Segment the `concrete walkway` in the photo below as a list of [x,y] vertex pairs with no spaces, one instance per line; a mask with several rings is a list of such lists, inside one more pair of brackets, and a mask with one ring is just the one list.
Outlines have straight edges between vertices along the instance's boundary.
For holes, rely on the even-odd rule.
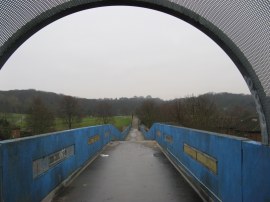
[[133,121],[132,122],[132,127],[127,137],[126,136],[126,141],[142,141],[144,140],[144,136],[142,134],[138,129],[139,128],[138,126],[139,122],[138,118],[134,117]]
[[114,142],[110,143],[100,156],[91,164],[67,187],[58,192],[56,196],[53,200],[55,202],[102,202],[106,201],[113,202],[181,202],[189,202],[202,201],[199,197],[165,157],[157,145],[155,141],[142,141],[144,136],[136,129],[136,123],[126,139],[130,141]]

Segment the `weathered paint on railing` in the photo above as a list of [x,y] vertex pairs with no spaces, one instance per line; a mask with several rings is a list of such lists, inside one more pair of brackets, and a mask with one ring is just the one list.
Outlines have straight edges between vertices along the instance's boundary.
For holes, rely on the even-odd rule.
[[140,125],[139,128],[143,135],[146,140],[154,140],[155,139],[155,135],[154,134],[152,129],[152,131],[147,129],[144,125]]
[[242,151],[243,155],[242,158],[242,175],[243,197],[243,201],[247,201],[266,202],[270,201],[270,150],[269,146],[263,145],[260,143],[250,141],[242,143]]
[[111,141],[112,140],[116,140],[121,141],[125,140],[126,136],[127,136],[131,128],[131,125],[128,126],[124,131],[120,133],[118,130],[118,129],[111,125],[112,137]]
[[0,150],[1,186],[1,201],[19,202],[40,201],[45,197],[64,180],[70,176],[73,173],[82,167],[102,149],[113,137],[117,139],[123,136],[113,125],[102,125],[100,126],[89,127],[65,131],[19,139],[4,141],[0,142]]
[[122,133],[122,140],[125,140],[127,136],[131,129],[131,123]]
[[[173,162],[179,166],[198,189],[216,201],[234,202],[242,201],[246,202],[251,201],[260,201],[258,202],[270,201],[270,147],[259,143],[240,138],[203,131],[160,124],[154,124],[147,133],[142,126],[141,129],[147,139],[155,139],[164,150]],[[197,152],[190,151],[185,151],[185,144]]]
[[[184,170],[190,180],[212,198],[216,201],[270,201],[270,175],[268,171],[270,168],[270,148],[257,142],[249,141],[243,138],[238,138],[209,132],[159,124],[154,124],[147,133],[145,129],[142,125],[140,129],[147,139],[154,139],[159,143],[170,158],[176,164]],[[0,191],[1,201],[39,201],[42,199],[64,180],[77,170],[83,166],[101,150],[107,143],[113,139],[122,140],[127,134],[130,128],[129,126],[122,134],[113,125],[103,125],[72,130],[13,140],[4,141],[0,143]]]

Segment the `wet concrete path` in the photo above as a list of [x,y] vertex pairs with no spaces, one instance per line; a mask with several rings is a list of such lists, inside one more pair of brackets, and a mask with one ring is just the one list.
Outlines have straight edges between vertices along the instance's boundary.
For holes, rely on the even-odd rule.
[[165,202],[169,201],[174,202],[189,202],[202,201],[199,197],[166,158],[154,141],[142,141],[143,137],[136,127],[134,126],[127,138],[128,141],[110,143],[100,156],[91,164],[67,187],[58,192],[53,202],[101,202],[105,201],[114,202]]
[[138,118],[134,117],[133,121],[132,122],[132,127],[127,137],[126,136],[126,141],[142,141],[144,140],[144,136],[142,134],[138,129],[139,122]]

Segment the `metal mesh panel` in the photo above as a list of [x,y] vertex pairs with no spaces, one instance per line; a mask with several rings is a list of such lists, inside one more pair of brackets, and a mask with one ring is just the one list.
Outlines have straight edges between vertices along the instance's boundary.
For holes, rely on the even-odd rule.
[[[210,22],[218,28],[230,38],[242,52],[254,69],[265,91],[266,95],[270,96],[270,71],[268,71],[270,64],[270,4],[269,0],[245,0],[247,1],[231,0],[172,0],[171,2],[184,7],[198,14]],[[75,5],[92,2],[91,1],[66,0],[0,0],[0,54],[4,52],[4,44],[19,30],[28,23],[46,11],[52,10],[58,6],[58,10],[66,9]],[[157,1],[153,0],[147,0],[147,2],[159,3],[171,5],[169,1],[165,0],[161,0]],[[55,9],[51,14],[58,12]]]
[[255,1],[253,0],[244,1],[228,0],[220,0],[210,1],[212,0],[192,1],[189,0],[183,1],[178,0],[177,3],[195,12],[216,26],[230,38],[242,52],[254,69],[264,89],[265,92],[269,97],[270,93],[270,73],[269,69],[270,65],[270,1],[266,0]]
[[[270,1],[268,0],[139,0],[117,0],[113,1],[103,0],[0,0],[0,58],[0,69],[1,67],[1,60],[5,60],[7,50],[15,44],[20,37],[40,23],[53,16],[61,12],[79,5],[83,5],[97,2],[106,4],[135,4],[148,3],[165,7],[183,14],[187,10],[186,15],[196,20],[208,29],[217,34],[226,44],[235,53],[240,61],[249,74],[247,80],[251,80],[251,85],[256,84],[255,93],[258,93],[260,99],[258,103],[263,105],[264,114],[268,116],[267,120],[268,128],[270,128],[270,105],[268,101],[270,94]],[[258,89],[259,85],[263,89]],[[262,116],[261,120],[265,119]],[[254,88],[250,86],[251,90]]]

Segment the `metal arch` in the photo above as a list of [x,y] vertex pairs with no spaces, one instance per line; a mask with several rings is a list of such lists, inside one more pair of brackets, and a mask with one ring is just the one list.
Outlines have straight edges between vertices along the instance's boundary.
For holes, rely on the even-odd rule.
[[129,5],[150,8],[170,14],[180,18],[195,26],[209,36],[224,49],[234,62],[242,74],[248,85],[255,99],[260,119],[262,134],[262,140],[264,144],[269,144],[270,116],[270,16],[270,0],[248,0],[244,1],[208,0],[56,0],[0,0],[0,69],[10,56],[24,41],[46,25],[68,14],[85,9],[96,7],[112,5]]

